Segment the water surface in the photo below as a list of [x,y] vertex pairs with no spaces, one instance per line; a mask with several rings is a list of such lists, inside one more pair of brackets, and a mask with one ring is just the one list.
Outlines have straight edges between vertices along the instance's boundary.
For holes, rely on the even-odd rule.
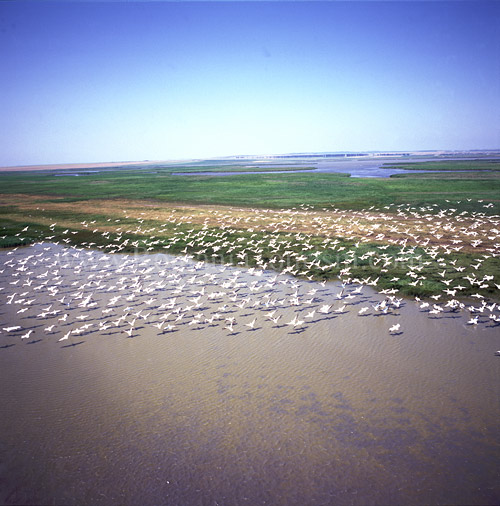
[[[0,253],[0,329],[18,324],[23,330],[0,333],[0,379],[2,476],[0,502],[8,504],[311,504],[498,504],[498,423],[500,358],[493,356],[499,345],[499,328],[482,316],[478,326],[467,325],[468,314],[445,312],[435,319],[409,300],[383,315],[372,307],[386,297],[366,287],[346,286],[343,293],[339,283],[317,284],[274,273],[202,264],[183,257],[111,255],[45,244]],[[176,327],[169,331],[155,328],[163,316]],[[58,342],[67,331],[79,329],[88,322],[89,329]],[[296,316],[306,323],[295,328],[284,324]],[[224,329],[228,316],[235,318],[234,332]],[[274,309],[281,319],[275,324],[266,315]],[[402,331],[391,334],[388,329],[399,321]],[[323,304],[332,306],[327,314],[317,313]],[[28,339],[20,339],[29,327],[35,331]],[[135,318],[133,336],[124,333]],[[177,307],[185,316],[175,324]],[[365,317],[358,314],[361,307],[368,307]],[[99,331],[99,323],[111,325]],[[245,325],[255,319],[254,329]],[[304,316],[315,309],[312,319]]]
[[[367,178],[384,178],[399,174],[406,174],[432,172],[462,172],[460,171],[413,170],[400,169],[387,167],[383,166],[392,163],[419,163],[428,161],[449,160],[449,158],[413,158],[406,158],[388,159],[349,159],[335,160],[327,159],[323,160],[302,158],[293,159],[292,164],[296,167],[303,165],[305,170],[278,170],[268,171],[262,170],[262,164],[265,163],[270,167],[279,166],[268,161],[260,162],[254,162],[259,164],[259,170],[242,172],[221,171],[191,172],[176,172],[172,175],[193,176],[222,176],[244,174],[273,174],[302,172],[313,173],[343,173],[348,174],[352,177]],[[454,158],[451,160],[466,160],[469,158]],[[305,169],[314,165],[315,169]],[[476,158],[470,158],[471,161]]]

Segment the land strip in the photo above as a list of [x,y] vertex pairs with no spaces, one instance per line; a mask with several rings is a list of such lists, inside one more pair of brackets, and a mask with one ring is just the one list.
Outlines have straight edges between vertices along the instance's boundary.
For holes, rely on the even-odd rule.
[[408,170],[442,171],[500,171],[500,160],[497,158],[493,159],[489,159],[468,160],[443,160],[408,163],[390,163],[384,164],[384,168],[392,168]]
[[[406,295],[463,297],[474,295],[499,299],[500,263],[500,217],[477,213],[460,212],[452,207],[438,212],[431,206],[417,210],[407,205],[393,206],[383,210],[349,211],[333,208],[316,209],[305,205],[295,209],[268,209],[205,205],[182,205],[150,200],[110,199],[68,202],[63,198],[18,194],[5,195],[0,206],[3,228],[0,240],[7,247],[43,240],[102,249],[108,252],[161,252],[189,254],[201,260],[283,270],[298,276],[319,279],[363,280],[383,290]],[[470,280],[463,284],[464,276]]]

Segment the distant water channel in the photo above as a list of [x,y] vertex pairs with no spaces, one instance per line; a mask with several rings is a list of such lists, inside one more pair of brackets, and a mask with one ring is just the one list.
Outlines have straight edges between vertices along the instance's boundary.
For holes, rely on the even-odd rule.
[[[196,172],[176,172],[172,175],[191,176],[221,176],[251,174],[276,174],[301,172],[314,173],[345,173],[357,178],[384,178],[399,174],[405,174],[429,172],[440,172],[438,171],[410,170],[384,167],[384,164],[393,163],[413,163],[427,161],[436,161],[436,159],[411,159],[405,158],[390,160],[385,159],[377,160],[369,160],[357,159],[336,161],[328,160],[300,161],[300,159],[294,160],[290,163],[295,167],[295,170],[270,170],[268,171],[262,170],[264,164],[275,169],[275,168],[284,164],[281,161],[279,165],[271,163],[267,160],[263,163],[253,162],[253,164],[259,167],[259,170],[253,171],[249,170],[245,172],[218,171]],[[308,167],[314,166],[314,169],[307,169],[301,170],[299,166]]]
[[[222,159],[214,161],[209,160],[193,162],[187,162],[171,175],[178,176],[234,176],[248,174],[267,174],[300,173],[344,173],[357,178],[385,178],[393,175],[429,172],[442,172],[440,171],[409,170],[386,167],[383,166],[390,163],[415,163],[429,161],[464,160],[472,160],[476,158],[410,158],[390,159],[343,159],[339,160],[325,159],[313,159],[301,158],[291,159],[288,164],[282,160],[273,162],[268,159],[262,160],[246,160]],[[96,170],[86,169],[49,171],[55,176],[61,177],[66,176],[88,176],[93,174],[119,170],[140,170],[146,174],[155,173],[169,166],[154,162],[141,165],[118,168],[114,167],[105,167]],[[221,170],[213,171],[202,171],[205,165],[215,165],[220,166]],[[238,171],[224,170],[224,166],[237,167],[244,167],[246,171]],[[182,171],[183,166],[190,171]],[[285,170],[293,166],[295,170]],[[192,171],[198,167],[201,171]],[[279,167],[286,167],[281,171]]]
[[[493,356],[498,344],[498,328],[487,322],[475,327],[466,325],[468,315],[447,313],[434,319],[409,300],[393,313],[374,315],[371,307],[385,297],[366,287],[358,295],[338,301],[339,283],[294,282],[289,276],[204,264],[163,255],[106,255],[47,244],[0,252],[1,328],[14,325],[34,328],[35,335],[25,341],[13,332],[2,331],[0,350],[0,439],[1,461],[0,504],[186,505],[359,505],[500,504],[498,439],[500,358]],[[188,305],[198,289],[204,294],[197,310],[209,319],[217,312],[236,319],[233,334],[217,322],[189,325],[187,316],[170,332],[158,332],[153,325],[170,310],[159,307],[176,297],[175,305]],[[298,329],[282,324],[296,315],[301,317],[324,304],[333,304],[331,314],[314,317]],[[250,299],[240,310],[226,295],[207,297],[238,278],[238,300]],[[109,320],[111,327],[100,332],[86,331],[60,343],[61,335],[86,323],[92,330]],[[137,313],[134,336],[125,335],[128,324],[110,322],[124,313]],[[22,296],[29,288],[23,285],[29,275],[36,285],[53,282],[52,296],[44,288]],[[266,317],[265,301],[274,301],[282,320],[276,325]],[[278,303],[298,294],[301,300],[313,297],[307,307]],[[19,314],[18,298],[35,298],[27,311]],[[400,321],[402,331],[392,336],[387,328]],[[370,307],[368,316],[357,314],[362,306]],[[119,290],[131,282],[140,290]],[[255,329],[244,325],[256,317]],[[121,294],[120,302],[110,303],[110,299]]]
[[[254,171],[250,170],[243,172],[222,171],[198,172],[176,172],[172,175],[183,176],[221,176],[251,174],[272,174],[295,173],[344,173],[349,174],[353,177],[388,177],[395,174],[417,172],[423,171],[411,171],[400,169],[382,168],[383,162],[353,160],[340,162],[324,161],[308,163],[304,162],[303,167],[317,166],[313,169],[306,169],[302,170],[298,168],[294,170],[258,170]],[[269,167],[276,168],[278,165],[268,164]],[[300,167],[297,163],[294,167]]]

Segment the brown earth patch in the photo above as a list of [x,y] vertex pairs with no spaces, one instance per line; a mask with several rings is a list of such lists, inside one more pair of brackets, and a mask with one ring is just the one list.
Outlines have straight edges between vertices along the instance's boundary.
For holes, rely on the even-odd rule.
[[[52,197],[17,194],[3,196],[0,206],[10,206],[24,213],[32,212],[30,220],[45,224],[57,221],[60,226],[76,228],[89,228],[110,231],[137,226],[137,224],[119,223],[125,218],[129,220],[143,220],[148,226],[180,223],[212,227],[226,226],[231,228],[273,232],[289,232],[328,237],[344,237],[370,242],[416,245],[437,246],[479,253],[498,247],[500,223],[487,217],[438,216],[356,211],[281,210],[242,208],[218,205],[193,205],[166,203],[151,200],[109,199],[72,202],[56,202],[63,197]],[[82,221],[97,215],[121,221],[82,225]],[[14,211],[2,216],[19,221],[26,218]],[[57,218],[57,212],[72,212],[79,218]],[[37,216],[36,211],[54,211],[54,217]],[[479,237],[483,242],[474,247],[471,243]]]

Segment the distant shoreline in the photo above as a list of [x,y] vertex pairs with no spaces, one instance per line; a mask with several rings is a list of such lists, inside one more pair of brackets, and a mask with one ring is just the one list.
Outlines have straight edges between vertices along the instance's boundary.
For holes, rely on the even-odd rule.
[[[167,161],[137,161],[115,162],[105,162],[83,163],[52,164],[42,165],[7,166],[0,167],[0,172],[15,171],[30,171],[53,170],[89,169],[96,168],[109,168],[120,167],[135,166],[133,167],[141,166],[145,167],[152,164],[165,163],[179,163],[182,161],[172,160]],[[183,160],[182,163],[188,163],[194,161],[193,159],[189,160]]]
[[[300,154],[278,155],[264,155],[232,156],[212,158],[193,158],[187,159],[153,160],[109,162],[46,164],[11,166],[0,166],[0,172],[69,170],[76,169],[96,169],[128,167],[138,168],[153,165],[164,164],[168,165],[175,164],[181,165],[204,161],[208,162],[225,161],[233,161],[238,164],[246,161],[257,160],[268,162],[275,160],[281,160],[285,157],[291,159],[305,159],[313,157],[312,153],[304,153]],[[368,152],[355,156],[332,158],[332,160],[340,162],[354,160],[358,158],[365,160],[378,160],[389,159],[396,160],[400,158],[410,161],[423,157],[430,157],[440,160],[469,157],[480,158],[486,156],[492,156],[496,157],[500,155],[500,150],[444,151],[437,150],[435,151],[424,151],[392,153]],[[322,160],[320,154],[314,154],[316,161]],[[325,156],[325,160],[330,158]]]

